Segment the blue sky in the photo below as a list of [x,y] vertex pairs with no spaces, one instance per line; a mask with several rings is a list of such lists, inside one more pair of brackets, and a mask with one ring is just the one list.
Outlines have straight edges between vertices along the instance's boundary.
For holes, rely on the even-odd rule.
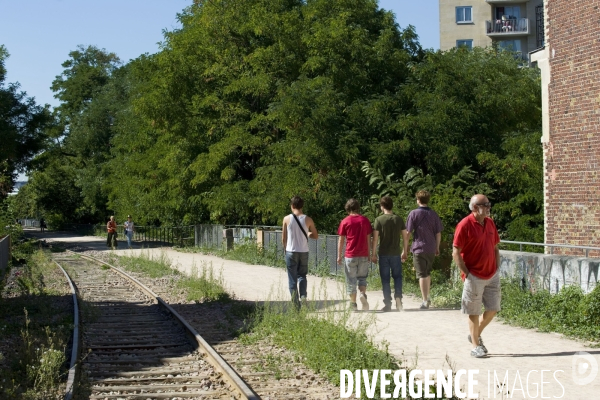
[[[116,53],[124,63],[144,53],[154,53],[158,51],[157,43],[161,41],[163,29],[171,30],[179,25],[175,15],[193,1],[189,0],[104,0],[100,1],[80,0],[0,0],[0,44],[4,44],[11,56],[6,63],[8,72],[6,82],[19,82],[22,89],[39,104],[59,105],[50,89],[51,82],[62,72],[61,64],[68,59],[68,53],[80,45],[93,45]],[[426,48],[439,49],[439,23],[438,0],[379,0],[380,7],[393,11],[400,26],[405,27],[410,24],[415,26],[422,45]]]

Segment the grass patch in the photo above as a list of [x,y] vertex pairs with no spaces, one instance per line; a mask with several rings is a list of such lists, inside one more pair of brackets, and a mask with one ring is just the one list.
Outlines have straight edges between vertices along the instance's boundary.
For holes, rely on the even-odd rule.
[[361,369],[400,369],[400,363],[389,353],[387,345],[379,346],[373,342],[366,332],[371,322],[364,319],[350,322],[350,311],[320,313],[318,317],[312,314],[310,309],[299,312],[284,310],[285,306],[278,302],[274,302],[258,308],[254,317],[255,322],[250,333],[242,335],[241,340],[249,342],[261,339],[269,339],[275,344],[292,350],[298,355],[299,360],[316,372],[325,376],[331,382],[339,386],[340,369],[348,369],[352,370]]
[[40,250],[33,251],[37,244],[27,244],[18,251],[20,257],[24,257],[22,264],[12,266],[7,275],[7,280],[0,298],[0,334],[2,338],[0,345],[0,398],[39,399],[51,399],[64,397],[64,383],[66,379],[68,345],[73,327],[72,300],[63,274],[50,259],[47,253]]
[[211,266],[202,265],[201,271],[194,267],[192,269],[191,275],[183,277],[177,284],[178,288],[187,289],[187,301],[227,301],[231,299],[229,295],[225,290],[225,283],[222,272],[222,269],[217,276]]
[[122,267],[127,271],[142,274],[152,278],[170,278],[176,280],[176,288],[186,290],[186,300],[200,302],[211,301],[227,301],[231,298],[226,291],[222,271],[216,275],[212,265],[203,264],[201,268],[193,267],[190,275],[184,275],[176,269],[172,267],[172,262],[165,253],[161,253],[158,258],[152,258],[149,253],[143,253],[138,256],[117,256],[112,253],[109,257],[109,263]]
[[171,262],[165,253],[161,253],[159,257],[155,259],[150,257],[149,253],[142,253],[138,256],[117,256],[114,254],[109,255],[109,263],[114,264],[118,261],[118,265],[128,271],[144,274],[152,278],[158,278],[170,275],[177,275],[180,273],[171,267]]

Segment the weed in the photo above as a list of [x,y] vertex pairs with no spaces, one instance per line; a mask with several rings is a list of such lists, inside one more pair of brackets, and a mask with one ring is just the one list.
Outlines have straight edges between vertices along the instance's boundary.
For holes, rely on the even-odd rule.
[[0,324],[2,331],[2,345],[11,351],[4,352],[2,363],[5,368],[0,368],[0,398],[45,399],[58,398],[64,395],[64,373],[66,369],[66,345],[72,330],[72,312],[68,306],[71,299],[67,292],[63,274],[51,261],[46,253],[34,250],[27,254],[23,265],[18,267],[13,266],[11,278],[0,298]]
[[109,256],[109,263],[114,264],[118,261],[119,265],[129,271],[144,274],[152,278],[157,278],[170,275],[179,275],[179,272],[171,267],[171,261],[163,251],[158,258],[151,258],[150,253],[142,253],[138,256],[119,256],[113,255]]
[[187,289],[187,300],[190,301],[202,302],[207,301],[225,301],[230,300],[230,296],[224,289],[225,284],[223,276],[223,272],[222,269],[217,277],[215,274],[212,265],[208,267],[205,263],[202,267],[202,271],[200,274],[198,268],[193,267],[190,275],[183,278],[177,282],[177,286],[183,289]]

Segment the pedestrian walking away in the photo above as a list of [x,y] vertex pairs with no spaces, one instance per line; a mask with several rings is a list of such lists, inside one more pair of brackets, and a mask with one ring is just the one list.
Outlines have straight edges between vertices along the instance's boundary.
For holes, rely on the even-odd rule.
[[304,200],[298,196],[294,196],[290,202],[290,206],[292,213],[284,217],[282,229],[282,240],[285,251],[285,258],[288,276],[288,284],[291,297],[293,303],[298,311],[301,307],[301,302],[307,300],[307,281],[306,276],[308,272],[308,258],[309,252],[308,239],[318,239],[318,232],[312,219],[303,213]]
[[[418,207],[410,212],[407,219],[407,231],[413,235],[413,242],[411,248],[413,255],[413,262],[422,295],[422,301],[420,309],[428,309],[431,302],[430,298],[431,272],[435,258],[440,254],[440,250],[441,234],[443,227],[441,220],[436,212],[428,207],[430,199],[430,193],[425,190],[421,190],[416,193],[416,200]],[[402,257],[403,262],[407,259],[407,254]]]
[[132,238],[135,231],[135,227],[131,215],[127,215],[127,221],[124,222],[124,231],[128,246],[129,249],[133,248],[132,247]]
[[[488,351],[483,342],[481,334],[501,308],[501,291],[499,271],[500,255],[498,245],[500,241],[496,226],[490,216],[491,204],[486,196],[482,194],[477,194],[471,198],[469,206],[472,213],[460,221],[456,228],[453,243],[453,259],[461,271],[461,277],[464,282],[461,304],[462,313],[469,315],[469,334],[467,338],[472,345],[471,356],[479,358],[487,356]],[[482,303],[485,310],[482,315]]]
[[117,225],[113,216],[112,215],[107,223],[107,247],[111,247],[114,249],[116,249],[118,245],[117,242]]
[[[391,292],[390,277],[394,282],[394,298],[397,311],[402,311],[402,291],[403,275],[401,258],[408,252],[408,234],[403,219],[392,212],[393,206],[393,200],[390,196],[385,196],[380,199],[380,208],[383,214],[375,219],[373,233],[371,251],[372,257],[371,261],[379,264],[379,268],[384,298],[384,306],[382,311],[387,312],[391,311],[392,299]],[[403,245],[402,253],[400,247],[400,239]]]
[[41,218],[40,221],[40,228],[41,232],[44,232],[47,227],[46,223],[44,218]]
[[[370,260],[371,235],[372,229],[370,221],[365,217],[359,214],[360,208],[359,202],[355,199],[349,199],[345,206],[345,210],[349,215],[341,221],[338,230],[339,239],[338,242],[338,255],[337,262],[340,266],[344,261],[344,269],[346,277],[346,286],[347,292],[350,298],[351,309],[357,312],[358,308],[356,299],[357,295],[357,284],[360,295],[360,299],[363,311],[369,310],[369,306],[366,291]],[[343,251],[346,242],[345,253]]]

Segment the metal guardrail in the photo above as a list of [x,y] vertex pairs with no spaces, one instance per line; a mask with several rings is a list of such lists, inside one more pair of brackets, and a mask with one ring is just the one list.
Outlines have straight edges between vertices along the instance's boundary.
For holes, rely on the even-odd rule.
[[[133,240],[146,243],[158,243],[170,245],[190,245],[198,247],[223,249],[223,230],[228,229],[233,230],[233,238],[235,244],[256,242],[256,230],[264,231],[263,247],[271,249],[276,253],[276,257],[283,257],[283,246],[281,242],[281,226],[253,225],[223,225],[201,224],[175,227],[136,226]],[[309,261],[310,265],[319,265],[327,261],[332,273],[337,274],[337,254],[338,235],[320,235],[318,240],[309,240],[310,257]],[[518,245],[519,251],[523,251],[523,246],[536,246],[550,249],[550,254],[554,254],[554,248],[579,249],[584,251],[585,257],[589,257],[589,251],[600,251],[600,247],[528,242],[501,240],[501,244]],[[106,228],[104,224],[93,225],[71,224],[69,228],[78,232],[101,236],[106,235]],[[120,237],[124,238],[123,225],[118,225],[117,230]]]
[[527,242],[511,241],[501,240],[501,243],[516,244],[520,246],[520,251],[522,251],[523,245],[540,246],[545,248],[548,247],[550,248],[550,254],[554,254],[554,248],[561,248],[580,249],[585,251],[585,256],[587,259],[590,250],[595,251],[600,251],[600,247],[583,246],[562,244],[551,244],[541,243]]

